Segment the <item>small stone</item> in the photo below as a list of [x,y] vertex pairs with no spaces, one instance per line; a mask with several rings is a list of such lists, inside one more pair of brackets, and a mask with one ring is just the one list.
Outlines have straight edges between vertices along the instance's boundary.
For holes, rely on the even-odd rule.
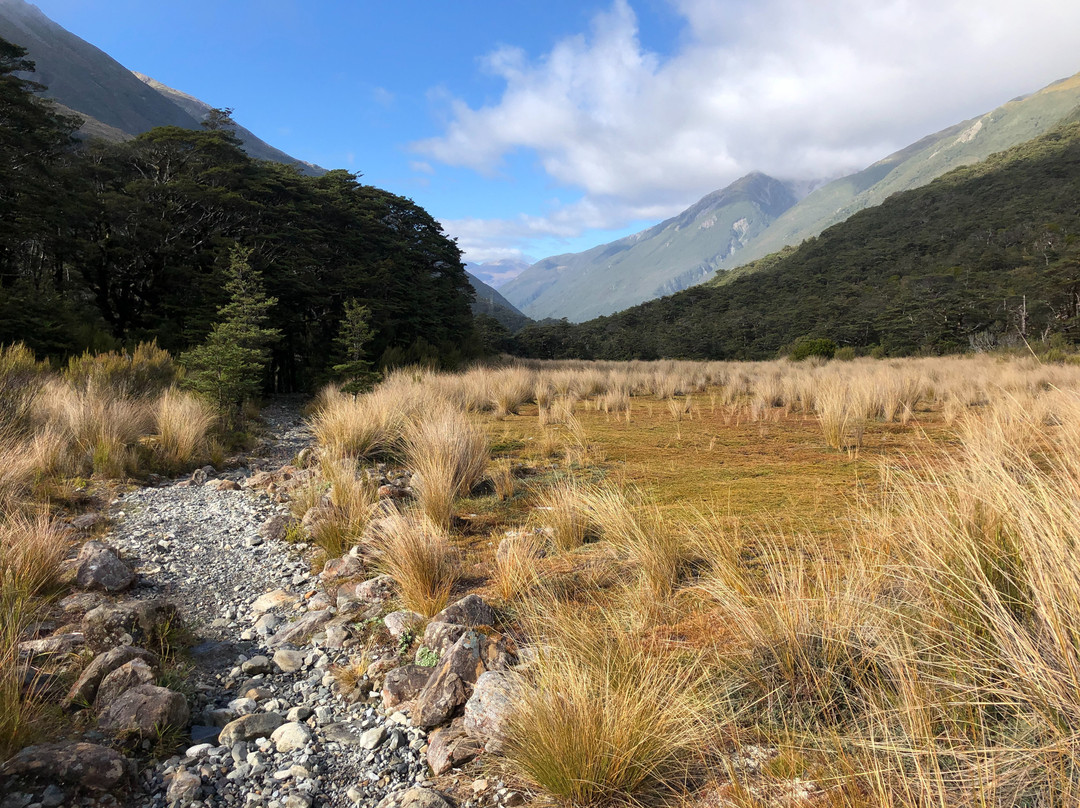
[[229,747],[240,741],[250,741],[262,737],[269,737],[273,731],[284,723],[282,717],[276,713],[257,713],[243,716],[227,724],[221,731],[219,741],[221,745]]
[[358,744],[361,748],[370,749],[374,749],[381,745],[386,737],[386,729],[383,725],[378,725],[362,733]]
[[115,550],[101,542],[91,541],[83,545],[77,558],[76,581],[80,588],[88,590],[100,590],[112,593],[122,591],[130,587],[135,581],[136,575],[119,557]]
[[244,673],[250,675],[264,674],[268,673],[272,670],[270,661],[266,656],[258,655],[246,661],[241,664],[241,668]]
[[298,722],[289,722],[281,725],[275,729],[270,737],[279,753],[285,753],[304,748],[311,739],[311,732],[306,725]]
[[304,657],[301,652],[293,650],[280,649],[275,652],[273,659],[274,664],[284,673],[290,673],[298,671],[303,667],[304,661]]
[[187,808],[202,795],[202,782],[200,776],[194,773],[186,771],[180,771],[173,776],[168,788],[166,798],[169,802],[170,808]]

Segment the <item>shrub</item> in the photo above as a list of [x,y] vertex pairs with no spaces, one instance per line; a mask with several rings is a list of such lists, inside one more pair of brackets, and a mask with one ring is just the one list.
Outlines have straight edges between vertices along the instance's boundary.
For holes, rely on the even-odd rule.
[[171,356],[152,342],[139,344],[132,354],[113,352],[94,354],[88,352],[69,360],[65,376],[74,388],[81,392],[95,391],[113,396],[137,399],[153,398],[173,384],[176,378],[176,368]]
[[826,359],[832,359],[837,351],[837,345],[833,340],[826,338],[817,338],[801,337],[795,341],[789,352],[790,358],[794,361],[800,361],[814,356]]

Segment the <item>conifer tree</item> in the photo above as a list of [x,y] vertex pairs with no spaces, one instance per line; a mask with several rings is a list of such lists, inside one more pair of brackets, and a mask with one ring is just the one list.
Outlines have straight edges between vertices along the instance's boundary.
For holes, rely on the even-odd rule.
[[374,380],[371,361],[367,357],[366,348],[375,335],[370,323],[371,309],[354,299],[345,302],[344,313],[335,342],[345,358],[344,362],[333,366],[334,372],[346,380],[342,388],[345,392],[356,393],[370,386]]
[[218,310],[219,321],[202,344],[182,355],[181,360],[187,369],[186,386],[204,395],[211,400],[232,426],[238,426],[243,402],[259,395],[270,355],[269,348],[280,336],[279,330],[266,327],[270,310],[277,302],[276,298],[267,297],[261,274],[250,263],[251,249],[236,245],[231,252],[225,290],[230,293],[230,300]]

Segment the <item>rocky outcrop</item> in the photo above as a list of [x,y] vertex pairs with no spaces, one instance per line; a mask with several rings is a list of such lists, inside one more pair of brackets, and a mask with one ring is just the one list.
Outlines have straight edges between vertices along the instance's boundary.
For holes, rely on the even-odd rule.
[[0,767],[0,773],[6,777],[17,778],[28,783],[54,783],[89,792],[103,792],[113,790],[127,783],[132,777],[134,768],[130,761],[117,751],[97,744],[81,742],[50,743],[26,747]]
[[132,569],[125,564],[113,548],[98,541],[90,541],[83,545],[76,560],[76,582],[79,587],[86,590],[97,590],[114,593],[123,591],[131,587],[136,580],[136,576]]
[[132,645],[156,647],[169,644],[169,634],[178,617],[176,607],[164,600],[132,601],[114,604],[104,604],[93,609],[83,617],[82,629],[87,644],[92,650],[100,652],[121,645]]
[[504,670],[509,668],[516,659],[512,642],[500,635],[490,636],[468,629],[446,653],[432,672],[424,688],[416,698],[413,719],[420,727],[435,727],[447,721],[461,709],[472,694],[473,686],[481,674],[489,670]]

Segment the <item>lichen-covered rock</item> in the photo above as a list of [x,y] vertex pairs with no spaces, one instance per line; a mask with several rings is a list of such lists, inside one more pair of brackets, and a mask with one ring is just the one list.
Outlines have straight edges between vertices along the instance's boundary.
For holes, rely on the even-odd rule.
[[115,550],[102,542],[91,541],[84,544],[76,560],[76,582],[79,587],[86,590],[99,590],[109,592],[119,592],[127,589],[136,581],[136,575],[120,558]]
[[415,665],[407,665],[387,671],[381,692],[383,707],[389,709],[414,699],[423,689],[432,673],[432,668]]
[[474,630],[468,630],[446,653],[432,672],[424,688],[415,700],[413,718],[417,725],[423,727],[438,726],[454,716],[464,705],[472,693],[473,685],[482,673],[488,670],[505,670],[510,668],[516,659],[512,641],[498,634],[490,637]]
[[416,612],[409,610],[397,610],[384,616],[383,621],[390,635],[396,639],[400,637],[405,633],[416,629],[423,624],[424,617]]
[[174,774],[169,784],[166,794],[169,808],[187,808],[202,795],[202,779],[197,773],[181,770]]
[[427,761],[434,775],[439,776],[454,768],[462,766],[478,757],[483,750],[480,742],[466,734],[463,725],[463,719],[459,718],[453,720],[449,726],[440,728],[432,732],[428,738]]
[[278,589],[264,594],[259,597],[251,604],[251,611],[257,615],[263,614],[275,608],[293,605],[297,601],[297,597],[282,589]]
[[130,761],[117,751],[97,744],[81,742],[62,742],[51,744],[43,744],[26,747],[0,767],[0,773],[5,777],[18,777],[31,782],[44,783],[61,783],[88,791],[110,791],[128,782],[132,777],[134,769]]
[[136,658],[123,664],[105,676],[97,690],[95,698],[95,707],[100,711],[106,709],[124,693],[128,690],[141,685],[153,684],[155,677],[154,669],[144,659]]
[[441,622],[461,625],[469,627],[488,626],[495,626],[496,618],[494,611],[479,595],[471,594],[448,606],[432,618],[432,622]]
[[497,754],[503,752],[509,722],[514,711],[514,706],[519,697],[520,676],[513,672],[495,670],[482,673],[475,683],[472,695],[464,706],[463,730],[471,737],[482,743],[485,750]]
[[65,706],[86,706],[95,702],[97,691],[104,678],[123,665],[135,659],[140,659],[154,665],[158,659],[149,652],[140,648],[124,645],[97,655],[86,668],[69,691],[65,700]]
[[126,691],[108,706],[99,719],[99,727],[104,730],[119,733],[131,733],[144,738],[154,738],[167,729],[187,726],[190,716],[188,704],[183,695],[166,688],[145,684]]
[[104,604],[93,609],[84,616],[82,626],[87,645],[94,651],[99,652],[121,645],[157,646],[168,642],[170,633],[178,619],[176,607],[163,600],[133,601],[114,604]]
[[466,626],[456,623],[452,623],[433,620],[426,626],[421,644],[442,656],[450,647],[454,645],[467,630]]

